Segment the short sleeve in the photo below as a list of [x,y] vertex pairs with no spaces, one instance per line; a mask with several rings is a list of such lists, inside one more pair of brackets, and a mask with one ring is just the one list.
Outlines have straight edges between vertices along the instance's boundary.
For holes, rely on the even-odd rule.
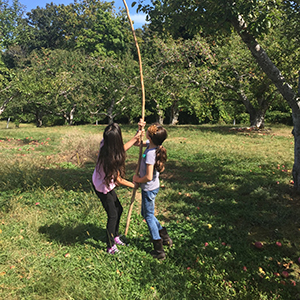
[[151,165],[155,165],[156,157],[156,149],[153,149],[152,151],[152,149],[149,151],[148,152],[145,159],[145,163]]

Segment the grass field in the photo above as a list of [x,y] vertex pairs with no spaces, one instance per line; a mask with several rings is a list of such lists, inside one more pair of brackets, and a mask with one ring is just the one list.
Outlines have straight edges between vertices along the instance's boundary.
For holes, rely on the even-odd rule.
[[[127,237],[128,247],[123,247],[118,255],[108,255],[105,250],[106,213],[91,188],[91,177],[104,126],[87,126],[39,128],[29,125],[22,125],[18,128],[5,129],[6,123],[0,125],[0,299],[179,299],[294,299],[300,299],[300,271],[298,259],[300,255],[300,198],[293,193],[291,172],[293,164],[293,138],[290,127],[274,126],[267,130],[258,132],[223,126],[166,126],[169,136],[164,145],[168,151],[168,160],[165,172],[161,174],[161,188],[156,200],[156,216],[167,228],[175,245],[170,249],[166,249],[167,259],[163,261],[154,260],[149,252],[152,248],[147,227],[140,214],[140,194],[138,193]],[[124,232],[132,190],[118,186],[117,193],[124,208],[124,213],[121,222],[121,232]],[[127,153],[127,178],[132,180],[138,157],[138,147],[133,147]],[[136,126],[122,126],[124,141],[129,140],[136,130]],[[261,242],[262,248],[255,247],[255,242]]]

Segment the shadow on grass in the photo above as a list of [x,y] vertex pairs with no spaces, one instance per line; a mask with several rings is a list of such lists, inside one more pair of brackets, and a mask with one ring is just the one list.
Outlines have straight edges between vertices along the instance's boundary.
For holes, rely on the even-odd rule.
[[193,131],[206,133],[211,132],[229,135],[234,135],[242,133],[255,133],[268,134],[272,134],[272,129],[270,128],[260,129],[256,129],[248,127],[232,125],[223,125],[221,126],[217,125],[213,126],[209,125],[181,125],[177,126],[166,126],[167,129],[170,134],[174,129],[175,132],[178,131],[178,128],[182,129],[186,129],[190,132],[194,132]]
[[0,179],[1,177],[0,187],[2,191],[13,194],[17,192],[23,192],[34,189],[46,189],[53,187],[59,187],[67,191],[82,191],[86,192],[90,191],[92,187],[91,185],[93,169],[89,167],[79,168],[71,166],[73,168],[48,168],[46,169],[37,167],[33,165],[23,166],[21,167],[15,164],[9,170],[5,169],[0,169]]
[[69,225],[62,225],[58,223],[53,223],[55,224],[41,226],[38,231],[39,233],[44,235],[49,241],[55,241],[63,245],[85,244],[89,244],[96,248],[100,248],[97,241],[101,241],[106,243],[106,230],[93,224],[80,224],[75,226]]
[[[299,279],[299,268],[295,263],[286,268],[290,260],[296,261],[299,255],[300,238],[298,228],[299,211],[298,198],[291,196],[290,187],[281,183],[286,179],[287,174],[268,165],[259,167],[255,159],[249,158],[246,164],[241,163],[245,160],[244,156],[231,158],[209,157],[199,152],[192,163],[173,161],[169,161],[166,170],[161,177],[166,186],[158,195],[156,203],[157,207],[163,207],[166,212],[158,216],[160,220],[164,220],[175,245],[168,253],[168,261],[184,270],[184,274],[177,276],[176,282],[185,277],[184,282],[189,281],[193,283],[187,293],[190,299],[196,299],[197,295],[205,299],[204,293],[212,295],[212,291],[205,286],[208,274],[215,277],[215,284],[225,281],[232,285],[233,282],[241,282],[245,285],[251,285],[268,295],[272,291],[282,295],[286,293],[294,299],[298,299],[297,293],[286,279],[286,286],[278,284],[272,273],[287,270],[291,274],[289,278]],[[82,169],[60,169],[38,170],[41,187],[50,187],[55,183],[67,190],[81,190],[86,192],[91,190],[91,175],[94,167],[88,166]],[[51,239],[63,244],[90,243],[96,246],[87,233],[97,238],[100,232],[100,241],[105,241],[105,230],[90,224],[68,225],[55,224],[42,226],[38,231]],[[145,239],[137,239],[134,244],[140,249],[148,251]],[[155,271],[158,277],[164,274],[165,268],[162,264]],[[255,248],[253,243],[260,240],[264,245],[262,249]],[[146,285],[150,275],[144,274],[142,282]],[[136,164],[129,164],[126,169],[133,170]],[[241,168],[230,167],[238,162]],[[282,247],[277,246],[275,241],[281,241]],[[265,281],[266,274],[273,279]],[[161,295],[165,287],[160,287]],[[260,272],[261,267],[264,273]]]
[[[299,280],[299,265],[289,261],[296,262],[300,254],[299,247],[300,243],[299,226],[299,198],[292,196],[292,188],[279,182],[286,180],[287,174],[279,170],[273,174],[271,165],[259,166],[255,160],[248,159],[246,167],[238,169],[229,167],[238,161],[239,157],[221,159],[216,157],[210,158],[198,153],[198,163],[187,163],[169,162],[166,173],[161,176],[167,186],[157,198],[157,207],[165,202],[169,204],[163,209],[168,213],[159,215],[160,219],[170,223],[170,230],[177,248],[171,253],[172,257],[186,267],[196,271],[195,280],[199,282],[206,280],[202,270],[207,269],[206,273],[213,271],[199,261],[206,261],[214,266],[216,273],[220,275],[224,271],[224,279],[230,282],[242,282],[255,286],[264,293],[277,290],[278,294],[299,296],[295,287],[290,285],[290,279]],[[279,285],[279,279],[275,280],[274,273],[280,273],[287,270],[290,274],[289,279],[281,278],[287,286]],[[264,244],[262,249],[257,249],[254,245],[254,241],[260,241]],[[202,289],[202,285],[194,284],[194,293]],[[272,280],[266,283],[265,276],[273,276]],[[275,243],[280,242],[281,246]]]
[[[205,154],[199,153],[197,158],[191,163],[172,161],[168,162],[165,173],[160,175],[165,188],[161,189],[157,197],[156,206],[159,213],[158,218],[165,223],[176,246],[168,252],[168,258],[187,271],[186,276],[194,283],[188,293],[189,297],[201,296],[206,300],[205,294],[212,296],[212,286],[208,290],[207,273],[216,278],[215,284],[224,283],[223,289],[233,286],[237,292],[241,292],[243,286],[251,286],[266,295],[279,294],[284,298],[299,299],[298,288],[292,285],[292,280],[299,280],[300,269],[296,261],[300,255],[299,247],[300,243],[299,226],[299,197],[293,195],[292,187],[284,183],[291,175],[268,164],[259,164],[255,158],[250,158],[243,164],[244,157],[225,158],[209,157]],[[254,299],[259,296],[249,288],[242,299]],[[256,241],[260,241],[264,244],[260,250],[253,245]],[[283,271],[289,271],[289,277],[285,278],[281,275]],[[240,169],[231,166],[237,162],[241,165]],[[143,243],[143,238],[136,243]]]

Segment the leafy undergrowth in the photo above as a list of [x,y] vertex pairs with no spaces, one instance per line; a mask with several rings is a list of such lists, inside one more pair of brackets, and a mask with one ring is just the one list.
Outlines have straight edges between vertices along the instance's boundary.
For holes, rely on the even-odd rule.
[[[293,194],[291,170],[293,162],[293,138],[289,127],[278,127],[264,132],[238,131],[229,127],[203,126],[181,126],[168,128],[169,137],[165,144],[168,151],[168,160],[165,172],[161,174],[162,187],[156,199],[156,211],[158,219],[166,226],[175,245],[170,249],[165,248],[168,257],[163,261],[154,260],[149,253],[152,248],[146,224],[140,215],[140,194],[137,198],[126,240],[129,246],[120,248],[121,252],[112,256],[105,253],[105,237],[106,215],[91,187],[91,176],[94,166],[94,161],[104,126],[79,126],[70,128],[64,127],[38,129],[32,128],[0,129],[1,151],[0,182],[1,193],[0,200],[0,281],[1,299],[300,299],[300,266],[299,196]],[[124,232],[132,190],[118,187],[117,192],[124,208],[124,213],[121,222],[121,232]],[[132,178],[136,165],[139,149],[133,148],[128,151],[127,164],[127,177]],[[128,140],[135,132],[134,127],[122,126],[124,141]]]

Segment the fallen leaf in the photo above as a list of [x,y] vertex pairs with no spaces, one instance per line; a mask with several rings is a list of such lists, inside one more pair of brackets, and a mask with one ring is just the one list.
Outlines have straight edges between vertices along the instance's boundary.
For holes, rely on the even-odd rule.
[[283,277],[287,278],[289,275],[290,274],[286,271],[283,271],[282,274]]

